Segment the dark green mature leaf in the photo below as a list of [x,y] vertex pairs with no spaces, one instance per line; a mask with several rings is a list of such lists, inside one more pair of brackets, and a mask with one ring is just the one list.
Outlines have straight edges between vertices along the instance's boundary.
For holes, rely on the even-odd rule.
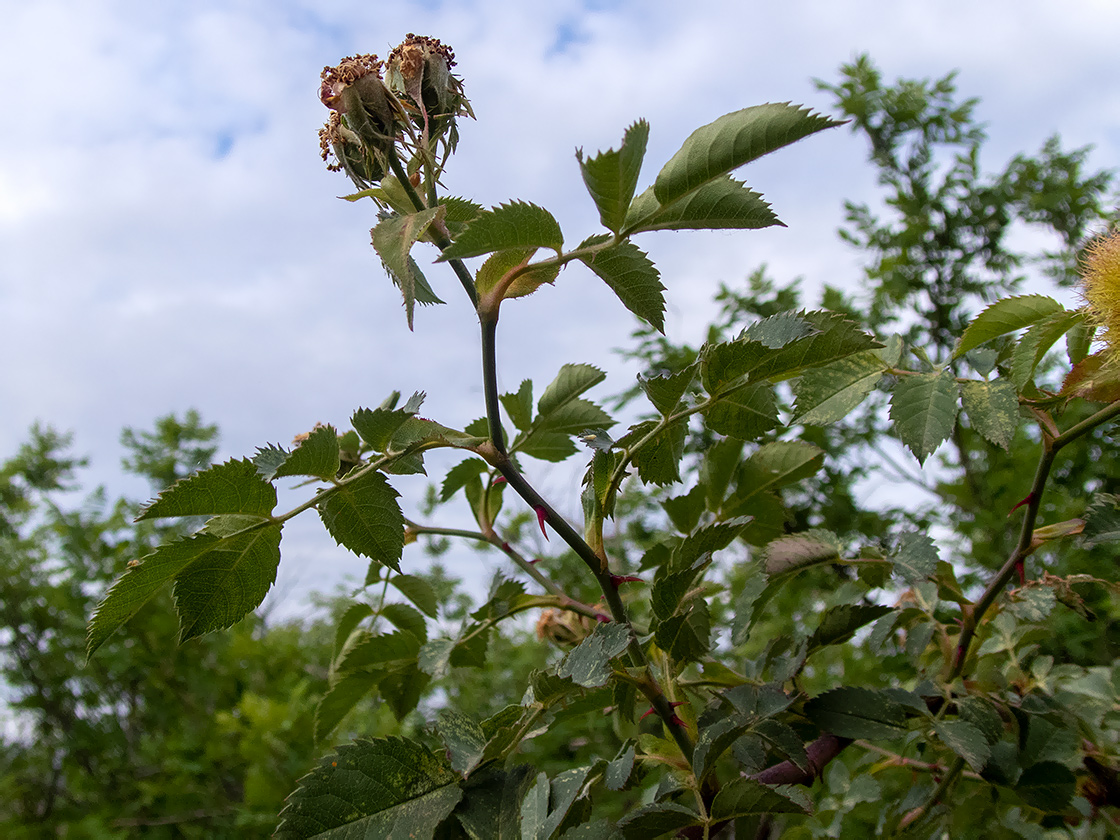
[[857,739],[887,739],[906,735],[906,717],[904,708],[883,692],[858,687],[840,687],[813,698],[806,703],[804,710],[806,716],[823,731],[842,737]]
[[406,716],[416,709],[431,680],[429,675],[421,671],[416,664],[409,664],[404,667],[390,673],[382,679],[378,686],[380,695],[399,722],[404,720]]
[[550,810],[541,835],[544,839],[553,837],[570,812],[577,799],[584,793],[590,776],[593,780],[599,776],[598,769],[604,763],[600,761],[595,765],[575,768],[561,772],[551,781],[549,798]]
[[658,624],[654,635],[657,645],[678,662],[692,662],[700,660],[709,653],[711,642],[711,622],[707,603],[701,599],[690,599],[688,612],[671,616]]
[[538,433],[558,432],[570,435],[580,434],[589,429],[603,429],[613,425],[614,421],[603,409],[588,400],[581,398],[575,398],[547,413],[541,413],[537,417],[531,434]]
[[414,604],[427,616],[435,618],[437,614],[437,600],[435,592],[426,579],[411,575],[404,574],[393,576],[389,582]]
[[707,776],[720,756],[744,733],[752,727],[754,718],[744,715],[733,714],[719,717],[710,725],[703,727],[698,734],[692,758],[692,766],[695,777],[701,781]]
[[902,535],[897,553],[891,559],[895,569],[908,583],[917,584],[929,578],[936,570],[939,559],[938,553],[933,541],[927,534],[913,532]]
[[449,815],[461,798],[460,776],[422,745],[402,738],[359,741],[339,747],[337,753],[328,756],[302,780],[280,815],[281,822],[275,836],[281,840],[301,840],[308,837],[343,838],[406,837],[431,840],[438,824]]
[[813,444],[797,441],[776,441],[762,445],[740,465],[738,478],[739,496],[742,490],[749,488],[752,494],[771,491],[811,476],[820,470],[824,460],[824,452]]
[[311,476],[328,480],[335,477],[340,467],[340,450],[337,433],[333,427],[328,425],[315,427],[292,453],[275,470],[272,475],[265,478],[291,476]]
[[645,120],[638,120],[626,130],[622,143],[618,151],[611,149],[584,160],[582,150],[576,152],[584,182],[599,211],[601,223],[609,230],[618,234],[625,218],[635,191],[648,140],[649,126]]
[[647,376],[639,375],[638,379],[639,385],[651,402],[661,415],[668,416],[673,412],[695,377],[698,368],[695,363],[675,373],[663,372],[652,373]]
[[532,395],[532,382],[528,378],[521,382],[519,389],[516,393],[502,394],[500,399],[515,427],[523,432],[531,427],[533,406]]
[[666,205],[659,202],[652,186],[635,199],[626,218],[625,231],[627,235],[655,230],[720,229],[758,229],[771,226],[784,226],[761,195],[729,176],[721,176],[701,186],[691,193]]
[[[776,789],[750,779],[739,777],[723,786],[713,801],[711,809],[711,817],[714,823],[747,816],[771,813],[806,813],[810,810],[804,802],[791,799],[792,789]],[[790,795],[785,795],[786,790]]]
[[633,772],[636,754],[636,741],[628,740],[622,746],[614,759],[609,762],[604,772],[604,782],[607,788],[615,791],[623,789],[628,782]]
[[354,707],[365,697],[375,690],[378,682],[385,674],[381,672],[363,671],[349,673],[331,684],[317,705],[314,720],[314,737],[317,744],[324,741]]
[[654,186],[655,195],[661,204],[668,204],[701,186],[759,157],[818,131],[842,124],[788,103],[768,103],[727,114],[693,132],[657,176]]
[[[646,321],[660,332],[664,333],[664,287],[660,280],[660,274],[648,256],[630,241],[626,240],[611,247],[580,258],[582,262],[607,284],[629,311]],[[581,249],[607,240],[609,236],[601,235],[589,238],[579,245]]]
[[903,377],[895,385],[891,401],[890,415],[903,442],[913,453],[922,464],[953,431],[958,411],[959,388],[951,373],[947,369],[942,371]]
[[501,250],[519,248],[548,248],[559,252],[563,246],[563,236],[558,223],[548,211],[540,207],[526,202],[514,201],[481,213],[469,223],[452,244],[443,253],[439,260],[473,257]]
[[1018,388],[1023,388],[1032,378],[1036,367],[1054,344],[1072,328],[1085,323],[1085,313],[1080,311],[1071,311],[1061,310],[1050,315],[1031,325],[1018,342],[1012,355],[1011,379]]
[[264,527],[240,532],[220,539],[207,551],[199,555],[176,576],[173,590],[180,621],[180,642],[208,632],[229,627],[260,605],[274,581],[280,558],[281,525],[271,524]]
[[1084,516],[1086,522],[1083,534],[1084,543],[1088,547],[1093,547],[1102,543],[1120,541],[1120,496],[1110,494],[1098,493],[1093,496]]
[[1019,423],[1019,407],[1017,390],[1013,383],[1003,380],[991,382],[970,381],[961,384],[962,403],[963,409],[973,428],[986,438],[990,442],[1007,450]]
[[828,609],[821,618],[817,628],[807,642],[809,653],[826,646],[847,642],[858,629],[892,612],[893,608],[883,605],[844,604]]
[[349,605],[338,620],[336,625],[332,655],[332,660],[336,659],[351,635],[361,622],[374,614],[374,608],[367,603],[361,602],[356,602]]
[[978,773],[983,769],[991,754],[991,748],[983,733],[975,725],[963,720],[943,720],[934,722],[933,726],[938,738],[956,754],[965,760],[973,771]]
[[374,560],[399,572],[399,563],[404,543],[404,518],[396,500],[398,495],[381,473],[371,471],[339,487],[319,505],[320,515],[328,531],[339,544],[359,555]]
[[441,503],[449,500],[462,488],[473,482],[477,482],[479,476],[487,470],[487,464],[480,459],[470,458],[458,464],[450,469],[442,482],[439,497]]
[[798,339],[805,338],[817,333],[818,329],[798,312],[792,310],[788,310],[761,319],[752,323],[741,332],[740,339],[758,342],[769,349],[779,349]]
[[1069,806],[1076,792],[1077,780],[1072,771],[1063,764],[1055,761],[1043,761],[1032,765],[1023,772],[1015,786],[1015,790],[1031,807],[1052,813],[1062,812]]
[[613,825],[604,818],[593,822],[576,826],[568,830],[561,836],[560,840],[625,840],[624,835]]
[[641,806],[619,821],[618,826],[626,840],[654,840],[667,834],[688,826],[701,824],[702,820],[699,814],[681,805],[667,802]]
[[982,311],[964,331],[954,351],[953,358],[959,358],[971,350],[995,338],[1031,325],[1064,309],[1057,301],[1043,295],[1024,295],[1002,299],[992,304]]
[[[670,484],[680,480],[680,462],[684,453],[684,446],[687,433],[687,420],[681,419],[666,426],[636,452],[634,459],[639,475],[643,482],[664,485]],[[652,422],[632,427],[632,431],[643,427],[647,433],[652,430],[656,424]],[[620,444],[631,436],[627,435]]]
[[380,610],[379,615],[384,618],[395,627],[413,636],[422,644],[427,641],[427,626],[423,615],[412,606],[401,603],[391,602],[383,605]]
[[465,777],[469,775],[481,761],[486,747],[487,739],[481,727],[469,717],[451,708],[445,708],[440,712],[436,726],[440,738],[447,749],[449,760],[453,769]]
[[810,770],[810,765],[808,755],[803,742],[796,732],[790,726],[773,719],[765,719],[758,722],[753,729],[753,734],[765,740],[774,749],[802,770]]
[[569,433],[550,431],[534,431],[522,440],[517,442],[515,448],[516,452],[549,462],[558,463],[575,454],[578,450]]
[[538,415],[551,414],[592,387],[605,379],[606,375],[603,371],[589,364],[564,364],[555,378],[545,390],[538,402]]
[[163,492],[140,512],[136,521],[167,517],[231,514],[269,516],[277,503],[276,491],[270,483],[261,478],[254,463],[247,459],[228,461],[197,473],[179,481]]
[[793,387],[796,397],[796,412],[791,422],[815,425],[826,425],[848,416],[873,390],[884,374],[885,365],[873,351],[851,355],[826,366],[806,371]]
[[605,685],[611,674],[609,661],[624,651],[629,643],[630,637],[628,628],[622,624],[612,622],[607,624],[599,624],[588,637],[569,653],[559,668],[557,675],[562,679],[567,678],[584,687],[596,687]]
[[434,293],[417,265],[410,255],[411,250],[416,241],[421,238],[434,221],[446,211],[442,206],[432,208],[405,215],[393,215],[383,219],[370,231],[373,246],[393,281],[401,289],[409,330],[413,328],[414,303],[444,303]]
[[797,571],[810,566],[839,560],[841,546],[836,535],[824,529],[815,529],[801,533],[782,537],[767,543],[764,553],[764,566],[767,574],[773,576]]
[[386,407],[371,409],[361,408],[354,412],[351,419],[352,424],[363,440],[379,452],[385,452],[391,439],[404,423],[418,411],[425,397],[424,392],[415,392],[402,409],[393,409]]
[[707,426],[713,431],[744,441],[752,441],[778,425],[778,412],[771,386],[761,383],[741,388],[722,396],[703,412]]
[[471,840],[522,840],[520,808],[522,801],[536,779],[529,765],[518,765],[505,770],[487,766],[472,776],[464,786],[464,798],[455,812],[455,817]]
[[422,640],[412,633],[406,632],[397,632],[382,634],[364,630],[353,632],[337,658],[331,674],[331,682],[338,676],[361,669],[374,667],[391,670],[402,668],[418,656]]
[[673,552],[669,566],[674,570],[692,569],[695,561],[707,554],[724,548],[732,543],[752,521],[751,516],[741,516],[706,525],[686,537]]

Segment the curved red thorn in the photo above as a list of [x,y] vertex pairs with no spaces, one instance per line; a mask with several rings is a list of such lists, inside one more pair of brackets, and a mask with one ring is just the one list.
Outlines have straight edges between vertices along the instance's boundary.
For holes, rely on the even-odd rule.
[[1015,567],[1018,574],[1020,585],[1024,585],[1026,581],[1025,574],[1025,558],[1020,560],[1016,563]]
[[644,719],[655,713],[655,709],[651,706],[648,711],[643,714],[639,720],[639,722]]
[[549,539],[545,526],[546,518],[546,512],[543,506],[538,506],[534,508],[536,513],[539,525],[546,540]]
[[543,558],[538,557],[528,561],[530,565],[534,565],[538,563],[542,562]]
[[506,477],[499,475],[492,480],[492,485],[498,485],[507,483]]
[[617,575],[610,574],[610,581],[616,590],[622,583],[637,582],[643,582],[642,578],[637,576],[621,575]]
[[511,553],[511,549],[508,543],[509,542],[503,542],[501,546],[502,550],[508,553]]
[[687,701],[676,701],[669,704],[670,708],[676,708],[687,704]]
[[683,728],[687,726],[683,720],[676,715],[672,715],[670,719],[670,723],[677,725]]
[[597,613],[595,617],[597,622],[605,624],[612,622],[612,618],[609,616],[601,613]]
[[1034,493],[1032,492],[1021,501],[1012,508],[1008,515],[1009,516],[1013,513],[1019,508],[1030,503],[1034,500]]

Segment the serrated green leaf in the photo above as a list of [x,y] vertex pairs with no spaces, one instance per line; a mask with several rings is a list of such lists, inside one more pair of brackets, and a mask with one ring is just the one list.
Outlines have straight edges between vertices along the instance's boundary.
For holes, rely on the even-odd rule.
[[628,782],[633,772],[636,754],[636,742],[632,740],[627,740],[613,759],[608,763],[604,773],[604,783],[609,790],[617,791],[623,789]]
[[314,720],[314,738],[317,744],[324,741],[358,703],[376,689],[378,681],[383,677],[383,673],[366,671],[350,672],[330,685],[317,705]]
[[[580,257],[581,261],[606,283],[630,312],[647,322],[660,332],[664,333],[664,286],[660,281],[660,274],[645,252],[628,240],[605,249]],[[591,237],[579,245],[580,249],[606,241],[609,237],[605,235]]]
[[555,463],[561,462],[577,452],[577,447],[568,433],[556,432],[535,431],[530,435],[515,444],[516,452],[542,460]]
[[1011,379],[1015,386],[1021,389],[1032,379],[1037,366],[1055,343],[1073,327],[1084,322],[1085,316],[1083,312],[1061,310],[1050,315],[1031,325],[1017,343],[1012,355]]
[[987,701],[978,697],[963,697],[956,702],[961,719],[971,724],[981,732],[989,745],[994,745],[1002,739],[1004,732],[1004,724],[999,712]]
[[404,408],[398,409],[383,407],[372,409],[359,408],[352,416],[351,423],[363,440],[379,452],[384,452],[395,432],[411,417],[417,412],[425,397],[424,392],[415,392]]
[[[537,248],[519,248],[498,251],[490,256],[476,274],[475,280],[477,293],[481,297],[486,295],[507,277],[509,273],[528,265],[531,259],[536,252]],[[505,285],[502,294],[502,299],[511,299],[529,295],[536,291],[541,285],[553,283],[560,272],[560,265],[550,264],[528,269],[515,277]]]
[[410,255],[413,245],[422,237],[433,222],[445,212],[442,206],[404,215],[395,214],[383,219],[371,231],[372,244],[391,278],[401,291],[405,308],[408,327],[412,329],[415,303],[443,303],[431,288],[417,265]]
[[917,584],[926,580],[936,571],[939,560],[938,552],[932,540],[927,534],[913,532],[902,535],[897,553],[891,559],[895,569],[908,583]]
[[469,717],[451,708],[445,708],[440,713],[435,726],[440,738],[447,750],[452,769],[466,778],[477,767],[481,760],[488,740],[479,725]]
[[778,425],[778,411],[771,386],[761,383],[734,390],[721,396],[703,412],[706,424],[712,431],[744,441],[754,440]]
[[978,773],[982,771],[990,756],[991,750],[988,742],[981,731],[971,723],[963,720],[934,721],[933,727],[939,739],[956,754],[965,760],[971,769]]
[[555,378],[545,390],[538,402],[538,415],[547,415],[555,411],[605,379],[606,373],[589,364],[564,364]]
[[840,556],[840,543],[836,536],[827,530],[815,529],[801,533],[782,537],[767,544],[764,553],[764,567],[767,574],[773,576],[801,570],[810,566],[837,560]]
[[523,432],[531,427],[533,406],[532,393],[532,382],[528,378],[521,382],[518,392],[500,395],[500,399],[515,427]]
[[559,432],[570,435],[580,434],[588,429],[601,428],[608,428],[614,424],[613,419],[602,409],[593,403],[583,398],[574,398],[546,413],[540,413],[534,422],[530,435],[545,432]]
[[444,196],[439,199],[439,204],[445,207],[444,222],[453,238],[459,235],[465,225],[474,219],[483,212],[482,206],[472,201],[458,197]]
[[455,812],[454,816],[471,840],[522,840],[520,808],[526,793],[536,779],[529,765],[518,765],[504,771],[491,766],[474,773],[464,785],[464,798]]
[[1098,493],[1093,496],[1084,516],[1086,523],[1082,533],[1085,545],[1090,548],[1103,543],[1120,541],[1120,496],[1102,493]]
[[277,503],[276,491],[270,483],[261,478],[254,463],[247,459],[227,461],[182,479],[160,494],[158,498],[142,509],[136,520],[140,521],[157,518],[225,514],[250,514],[268,517]]
[[364,669],[377,668],[385,670],[399,670],[417,658],[421,648],[421,639],[409,632],[377,633],[366,630],[358,630],[351,634],[336,660],[330,676],[331,683],[348,673]]
[[891,607],[883,605],[843,604],[828,609],[821,618],[817,628],[807,642],[809,654],[820,648],[849,641],[855,631],[893,611]]
[[442,483],[439,498],[442,503],[451,499],[458,491],[464,487],[473,479],[477,479],[487,468],[487,464],[480,459],[470,458],[456,465],[449,470]]
[[1062,310],[1061,304],[1051,298],[1040,295],[1022,295],[1003,299],[992,304],[982,311],[964,331],[954,351],[953,358],[959,358],[974,348],[1002,335],[1019,330]]
[[523,248],[548,248],[559,252],[563,246],[563,235],[555,218],[545,209],[527,202],[515,201],[482,212],[471,221],[455,240],[443,253],[440,260],[469,258],[506,249]]
[[380,695],[399,723],[416,709],[431,680],[427,674],[420,671],[414,663],[390,673],[381,680],[378,687]]
[[589,778],[596,769],[594,765],[567,770],[560,773],[551,781],[549,798],[550,809],[541,837],[546,838],[553,837],[563,822],[568,817],[573,805],[584,790]]
[[259,605],[274,582],[280,558],[281,525],[277,524],[238,533],[218,540],[205,552],[196,557],[176,575],[173,590],[180,627],[180,642],[211,631],[230,627]]
[[391,577],[389,582],[426,615],[432,618],[436,618],[438,604],[435,592],[429,583],[423,578],[411,575],[404,574]]
[[1043,761],[1032,765],[1023,772],[1015,786],[1016,792],[1032,807],[1051,813],[1060,813],[1068,807],[1076,793],[1077,781],[1072,771],[1063,764],[1053,761]]
[[645,120],[638,120],[626,130],[619,151],[611,149],[584,160],[581,150],[576,153],[584,182],[600,214],[601,223],[615,234],[619,232],[634,194],[648,140],[649,126]]
[[573,682],[585,687],[596,687],[605,685],[611,674],[609,661],[623,652],[629,643],[630,637],[628,628],[621,623],[598,624],[591,634],[566,656],[556,674],[562,679],[570,678]]
[[710,772],[721,755],[745,732],[752,727],[752,718],[742,715],[727,715],[717,719],[711,724],[702,728],[698,734],[692,758],[693,772],[698,781],[703,781]]
[[654,840],[667,834],[688,826],[700,824],[702,820],[699,814],[681,805],[669,802],[641,806],[631,812],[618,822],[618,828],[626,840]]
[[332,660],[336,659],[353,632],[361,622],[374,614],[373,607],[366,603],[356,602],[349,605],[338,620],[335,631],[332,656]]
[[329,480],[335,477],[340,467],[340,450],[337,433],[333,426],[316,426],[307,436],[275,470],[273,477],[296,476],[311,476]]
[[776,441],[762,445],[740,465],[737,480],[739,487],[749,488],[752,494],[772,491],[816,474],[823,465],[824,452],[814,445],[800,441]]
[[[635,453],[634,460],[640,477],[644,483],[653,483],[664,486],[680,480],[680,462],[683,457],[685,440],[687,435],[687,421],[683,419],[673,422],[662,429]],[[656,424],[651,422],[647,426],[640,424],[632,429],[643,427],[648,431],[652,430]]]
[[826,366],[806,371],[793,387],[796,398],[796,412],[790,422],[814,425],[826,425],[847,417],[873,391],[883,375],[885,367],[875,350],[852,355]]
[[341,545],[353,552],[400,572],[399,563],[404,543],[404,519],[397,501],[398,494],[389,484],[383,475],[375,471],[370,471],[359,478],[336,488],[319,506],[321,519],[330,534]]
[[1014,384],[1003,380],[988,382],[970,380],[961,384],[962,407],[973,428],[995,445],[1007,451],[1019,422],[1019,411],[1018,394]]
[[382,606],[379,615],[399,629],[412,635],[422,644],[427,641],[427,626],[422,614],[413,607],[402,603],[387,603]]
[[658,230],[721,229],[749,230],[775,226],[784,226],[761,195],[729,176],[720,176],[701,186],[687,195],[666,204],[659,203],[653,187],[648,189],[635,199],[626,217],[624,225],[626,235]]
[[687,532],[696,527],[706,508],[704,486],[698,485],[688,493],[664,500],[661,504],[674,528],[681,532]]
[[727,114],[693,132],[674,156],[665,165],[655,180],[654,189],[658,201],[665,205],[706,183],[768,153],[816,132],[840,123],[788,103],[768,103]]
[[796,801],[784,793],[792,789],[776,789],[750,779],[740,777],[732,780],[722,787],[712,803],[711,812],[711,819],[715,822],[768,813],[808,813],[809,809],[804,802]]
[[958,412],[959,387],[949,370],[903,377],[895,385],[891,401],[890,415],[903,442],[913,453],[921,465],[952,432]]
[[337,753],[327,756],[300,783],[280,815],[280,824],[275,835],[280,840],[299,840],[312,836],[326,838],[367,837],[401,837],[432,838],[436,828],[452,811],[461,798],[460,776],[422,745],[402,738],[359,741],[339,747]]
[[639,386],[660,414],[667,416],[673,412],[688,389],[695,377],[698,367],[695,363],[675,373],[659,372],[638,376]]
[[803,742],[796,732],[790,726],[773,719],[764,719],[757,722],[752,731],[756,735],[764,739],[774,749],[802,770],[810,770],[809,758]]
[[1066,334],[1067,357],[1072,365],[1076,365],[1087,357],[1097,328],[1083,321],[1073,326]]
[[679,663],[698,661],[708,654],[710,649],[711,625],[709,610],[705,601],[701,599],[690,599],[688,611],[681,614],[674,615],[658,623],[654,636],[657,645]]
[[439,679],[449,674],[451,665],[450,658],[456,644],[455,640],[444,638],[430,640],[422,646],[418,654],[418,668],[434,679]]
[[904,708],[883,692],[858,687],[840,687],[816,696],[805,704],[804,714],[823,731],[842,737],[857,739],[861,738],[873,740],[899,737],[906,734],[906,718]]
[[756,321],[743,330],[739,338],[743,340],[755,341],[770,349],[779,349],[798,339],[806,338],[818,332],[817,328],[796,311],[788,310]]

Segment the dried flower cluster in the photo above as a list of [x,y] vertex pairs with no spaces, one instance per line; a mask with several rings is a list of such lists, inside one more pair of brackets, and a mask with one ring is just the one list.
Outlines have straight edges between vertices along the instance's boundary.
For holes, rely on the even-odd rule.
[[1113,232],[1099,238],[1087,247],[1081,268],[1083,295],[1088,306],[1089,316],[1095,325],[1104,329],[1103,339],[1106,345],[1104,353],[1108,365],[1120,364],[1117,353],[1120,348],[1120,232]]

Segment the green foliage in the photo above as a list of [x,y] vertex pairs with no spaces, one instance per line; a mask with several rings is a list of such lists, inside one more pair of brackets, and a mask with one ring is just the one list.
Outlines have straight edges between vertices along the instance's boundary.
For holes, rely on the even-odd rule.
[[[887,85],[865,56],[842,68],[838,84],[818,83],[869,144],[887,215],[850,203],[844,236],[866,259],[865,293],[850,299],[826,287],[820,309],[802,308],[797,286],[780,287],[759,269],[744,292],[721,290],[722,311],[700,347],[673,344],[664,334],[665,286],[632,235],[661,230],[758,228],[780,223],[765,200],[730,174],[756,158],[842,122],[784,103],[737,110],[694,132],[643,192],[637,192],[650,126],[637,121],[615,149],[576,159],[604,229],[568,252],[556,217],[537,205],[514,200],[490,209],[440,195],[439,174],[456,141],[455,116],[469,111],[440,51],[408,42],[424,54],[425,80],[369,74],[338,93],[351,134],[334,136],[346,169],[382,209],[373,242],[407,305],[436,301],[411,252],[431,245],[463,287],[481,324],[485,417],[459,429],[417,416],[424,394],[353,413],[353,432],[317,427],[290,454],[278,446],[183,477],[143,511],[139,528],[168,516],[184,521],[112,585],[89,625],[89,652],[110,650],[172,585],[182,640],[237,623],[260,603],[274,578],[283,524],[313,507],[336,542],[371,561],[364,586],[338,608],[310,732],[339,746],[306,775],[282,812],[278,836],[615,838],[747,836],[970,836],[998,825],[1003,836],[1102,836],[1120,803],[1116,580],[1097,554],[1120,534],[1113,470],[1111,427],[1120,405],[1093,382],[1092,320],[1044,295],[1019,295],[1019,272],[1033,265],[1066,283],[1078,243],[1103,214],[1107,173],[1083,173],[1084,151],[1064,152],[1055,140],[993,175],[982,173],[975,100],[957,101],[952,77]],[[565,364],[535,402],[532,380],[499,394],[496,345],[501,304],[558,281],[570,262],[583,262],[643,324],[631,355],[645,371],[617,407],[642,397],[628,430],[612,438],[613,416],[585,395],[606,377],[594,364]],[[500,553],[503,565],[481,605],[470,604],[437,568],[424,576],[404,547],[418,541],[439,552],[454,537]],[[421,513],[458,501],[471,528],[427,524],[403,513],[390,476],[423,473],[428,450],[465,449]],[[580,453],[576,439],[589,449],[577,529],[541,493],[522,460],[564,461]],[[1059,235],[1062,254],[1016,253],[1004,241],[1011,226],[1026,223]],[[276,514],[278,479],[311,478],[305,501]],[[534,531],[538,526],[553,553],[528,559]],[[1063,336],[1076,377],[1051,350]],[[448,113],[416,118],[447,98]],[[489,255],[474,273],[462,260]],[[502,411],[515,430],[507,448]]]

